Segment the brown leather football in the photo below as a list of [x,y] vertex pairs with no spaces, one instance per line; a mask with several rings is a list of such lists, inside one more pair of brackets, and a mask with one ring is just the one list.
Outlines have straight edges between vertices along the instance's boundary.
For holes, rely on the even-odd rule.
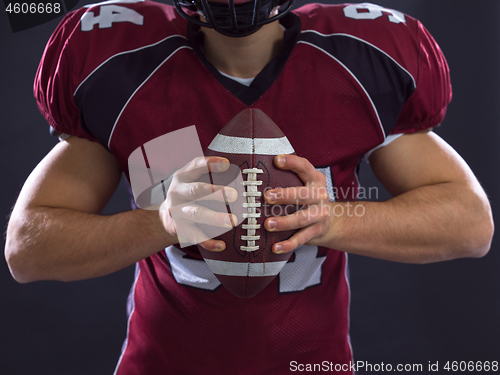
[[[225,242],[227,248],[221,252],[208,251],[199,246],[200,252],[211,270],[225,288],[235,295],[241,297],[252,297],[261,291],[276,277],[290,257],[292,253],[276,254],[272,252],[272,245],[289,238],[295,231],[286,231],[268,232],[262,224],[270,216],[281,216],[293,213],[299,208],[295,205],[271,205],[266,203],[263,196],[265,191],[273,188],[303,186],[302,182],[295,173],[277,168],[274,164],[274,156],[281,154],[295,154],[294,150],[283,132],[268,116],[258,109],[246,109],[233,118],[215,137],[205,152],[205,156],[219,156],[227,158],[233,166],[227,172],[211,174],[211,183],[233,187],[240,193],[236,202],[226,204],[228,211],[238,216],[238,225],[224,234],[214,237]],[[238,170],[243,175],[243,187],[233,186]],[[210,226],[201,226],[203,231],[210,237]]]

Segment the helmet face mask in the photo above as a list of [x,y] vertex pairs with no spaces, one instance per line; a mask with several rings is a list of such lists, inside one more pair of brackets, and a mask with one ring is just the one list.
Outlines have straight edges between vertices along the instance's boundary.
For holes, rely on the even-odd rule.
[[[251,0],[242,4],[235,5],[233,0],[228,0],[228,4],[210,2],[207,0],[173,0],[175,6],[180,15],[192,23],[205,27],[211,28],[224,35],[232,37],[242,37],[250,35],[257,31],[264,25],[275,21],[281,18],[290,11],[294,0]],[[191,15],[186,12],[184,8],[197,12],[203,15],[206,21],[202,21],[195,15]]]

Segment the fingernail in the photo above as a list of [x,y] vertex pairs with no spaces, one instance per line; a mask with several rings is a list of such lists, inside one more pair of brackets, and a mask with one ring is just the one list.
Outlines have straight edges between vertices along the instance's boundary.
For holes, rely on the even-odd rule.
[[224,243],[220,242],[217,242],[215,245],[215,250],[220,251],[222,251],[224,248]]
[[229,163],[224,161],[220,161],[216,164],[217,166],[217,170],[221,171],[225,171],[228,167]]
[[282,245],[280,244],[276,244],[275,247],[274,252],[277,253],[281,253],[283,249]]
[[267,191],[266,195],[268,202],[271,203],[275,201],[276,201],[277,198],[277,194],[276,193],[268,192]]
[[271,219],[271,220],[268,221],[268,226],[269,230],[273,230],[277,227],[277,223],[276,221]]
[[227,201],[235,201],[237,197],[237,193],[232,189],[224,189],[224,191],[226,198]]
[[225,225],[228,227],[232,227],[234,226],[233,221],[234,223],[234,218],[233,220],[232,215],[228,215],[227,217],[226,215],[225,221]]
[[286,161],[285,157],[281,156],[278,156],[277,159],[277,165],[280,166],[284,166]]

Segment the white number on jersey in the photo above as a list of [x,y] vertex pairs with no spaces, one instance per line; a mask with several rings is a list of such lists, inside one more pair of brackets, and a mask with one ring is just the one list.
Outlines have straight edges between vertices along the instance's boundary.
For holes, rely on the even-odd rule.
[[221,285],[218,280],[208,267],[205,261],[196,259],[185,258],[185,252],[173,246],[171,246],[165,249],[166,255],[170,263],[172,273],[177,283],[207,290],[214,290]]
[[[278,276],[279,280],[279,293],[297,292],[321,283],[322,264],[327,256],[318,256],[318,246],[304,245],[295,250],[295,258],[293,262],[286,263]],[[173,246],[164,249],[170,264],[172,273],[176,281],[180,284],[207,290],[214,290],[220,286],[220,282],[210,270],[204,260],[185,258],[185,252]]]
[[358,19],[356,20],[364,19],[368,19],[372,20],[383,16],[383,13],[389,13],[388,18],[390,22],[397,23],[404,23],[406,22],[404,14],[398,11],[382,7],[381,6],[369,3],[364,3],[360,4],[355,4],[347,5],[344,9],[344,15],[349,18]]
[[101,5],[100,8],[98,17],[91,11],[85,13],[81,19],[81,31],[91,31],[97,23],[100,29],[107,28],[111,28],[114,22],[130,22],[137,25],[143,25],[144,21],[144,16],[132,9],[118,5]]
[[307,288],[321,283],[322,265],[326,257],[327,256],[318,256],[318,246],[303,245],[295,250],[295,258],[293,262],[287,262],[277,277],[279,277],[279,293],[296,292],[301,291]]

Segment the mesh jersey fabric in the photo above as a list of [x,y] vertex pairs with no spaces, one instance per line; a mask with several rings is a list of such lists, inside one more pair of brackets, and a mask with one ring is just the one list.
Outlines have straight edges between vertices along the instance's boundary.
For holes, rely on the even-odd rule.
[[[386,12],[371,20],[348,17],[345,9],[374,12],[364,5],[308,5],[295,10],[281,21],[286,29],[283,51],[246,87],[223,76],[204,58],[201,48],[202,33],[179,16],[171,6],[147,1],[99,3],[69,13],[58,26],[47,45],[35,79],[34,92],[40,109],[54,131],[99,142],[113,154],[128,178],[128,158],[132,151],[156,137],[195,124],[203,150],[227,122],[245,108],[258,108],[271,118],[284,132],[298,155],[306,158],[326,175],[332,200],[355,200],[358,192],[357,167],[364,154],[382,143],[389,134],[410,133],[436,126],[443,120],[451,95],[448,65],[439,47],[421,23],[406,15],[403,22],[392,22]],[[290,373],[290,362],[348,364],[353,360],[349,337],[349,290],[346,253],[311,245],[297,249],[278,277],[261,293],[249,300],[234,297],[212,279],[197,249],[171,246],[139,262],[130,300],[128,333],[115,374],[191,374],[195,373],[280,374]],[[349,367],[336,373],[353,373]]]

